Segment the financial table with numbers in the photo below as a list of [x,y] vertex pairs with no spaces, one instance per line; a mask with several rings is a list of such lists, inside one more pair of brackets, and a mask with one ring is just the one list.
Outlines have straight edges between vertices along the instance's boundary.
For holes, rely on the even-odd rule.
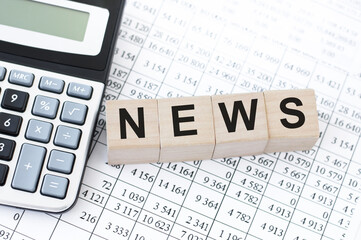
[[321,1],[245,1],[241,3],[231,0],[221,1],[154,0],[150,1],[128,0],[126,7],[104,100],[119,99],[145,99],[262,91],[272,89],[312,88],[316,90],[320,129],[320,138],[312,150],[189,162],[110,166],[106,165],[106,137],[105,108],[103,103],[94,137],[92,151],[76,205],[68,212],[61,214],[50,214],[0,206],[0,240],[63,239],[89,239],[93,240],[110,239],[153,240],[171,239],[200,240],[213,239],[226,240],[287,239],[294,240],[317,239],[334,240],[349,239],[348,230],[351,222],[361,220],[352,218],[360,198],[361,182],[361,143],[359,143],[361,130],[361,66],[354,63],[360,55],[361,31],[361,11],[356,10],[359,2],[345,2],[341,7],[337,1],[328,1],[327,6]]

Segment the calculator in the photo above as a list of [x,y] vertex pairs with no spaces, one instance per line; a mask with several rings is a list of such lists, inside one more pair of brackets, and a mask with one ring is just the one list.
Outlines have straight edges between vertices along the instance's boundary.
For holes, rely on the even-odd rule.
[[0,204],[29,209],[57,213],[70,209],[76,201],[87,160],[101,102],[112,59],[112,54],[118,34],[119,25],[124,4],[124,0],[80,0],[76,1],[62,0],[0,0],[0,94]]

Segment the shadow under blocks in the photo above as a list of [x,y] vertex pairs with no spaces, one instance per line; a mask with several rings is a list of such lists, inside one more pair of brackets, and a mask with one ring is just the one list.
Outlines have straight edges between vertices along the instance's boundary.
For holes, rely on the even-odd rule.
[[108,161],[110,165],[160,162],[187,161],[253,155],[271,152],[306,150],[312,148],[318,139],[319,135],[318,116],[316,106],[315,92],[311,89],[303,89],[301,90],[276,90],[254,93],[245,93],[224,95],[142,100],[121,100],[107,101],[106,108]]

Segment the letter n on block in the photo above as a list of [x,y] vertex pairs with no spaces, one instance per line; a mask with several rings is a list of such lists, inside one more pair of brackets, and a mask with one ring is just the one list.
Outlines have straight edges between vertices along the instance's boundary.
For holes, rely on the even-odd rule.
[[151,162],[157,162],[159,159],[160,147],[160,143],[158,121],[158,109],[157,100],[118,100],[116,101],[107,101],[106,105],[107,115],[106,113],[107,127],[108,161],[108,163],[112,165],[119,164],[131,164]]
[[301,90],[282,90],[266,91],[264,92],[269,132],[269,141],[265,150],[265,152],[294,151],[311,149],[318,139],[319,135],[318,115],[316,107],[315,92],[311,89],[305,89]]
[[228,157],[243,156],[263,153],[268,141],[268,132],[266,114],[263,93],[249,93],[247,94],[237,94],[212,96],[216,140],[216,144],[213,156],[213,158],[221,158]]
[[215,143],[212,108],[211,103],[211,99],[208,95],[203,97],[171,98],[158,100],[159,118],[161,145],[160,161],[162,162],[185,161],[211,159]]

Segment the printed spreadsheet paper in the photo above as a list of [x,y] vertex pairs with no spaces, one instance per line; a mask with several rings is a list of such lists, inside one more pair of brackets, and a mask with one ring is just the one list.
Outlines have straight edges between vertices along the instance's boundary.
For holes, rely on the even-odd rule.
[[[196,240],[215,239],[226,240],[287,239],[291,240],[342,239],[349,240],[356,230],[350,231],[350,226],[359,224],[361,217],[353,218],[360,201],[361,177],[361,145],[360,141],[361,123],[361,2],[354,0],[322,0],[314,1],[258,0],[252,1],[220,0],[216,1],[166,0],[129,0],[127,2],[106,92],[94,138],[91,155],[76,205],[68,212],[61,214],[50,214],[0,206],[0,240],[87,239],[97,240],[106,239],[155,240],[169,239]],[[320,129],[320,138],[313,150],[189,162],[134,165],[110,166],[106,165],[105,101],[112,99],[141,99],[236,93],[293,88],[312,88],[316,90]]]

